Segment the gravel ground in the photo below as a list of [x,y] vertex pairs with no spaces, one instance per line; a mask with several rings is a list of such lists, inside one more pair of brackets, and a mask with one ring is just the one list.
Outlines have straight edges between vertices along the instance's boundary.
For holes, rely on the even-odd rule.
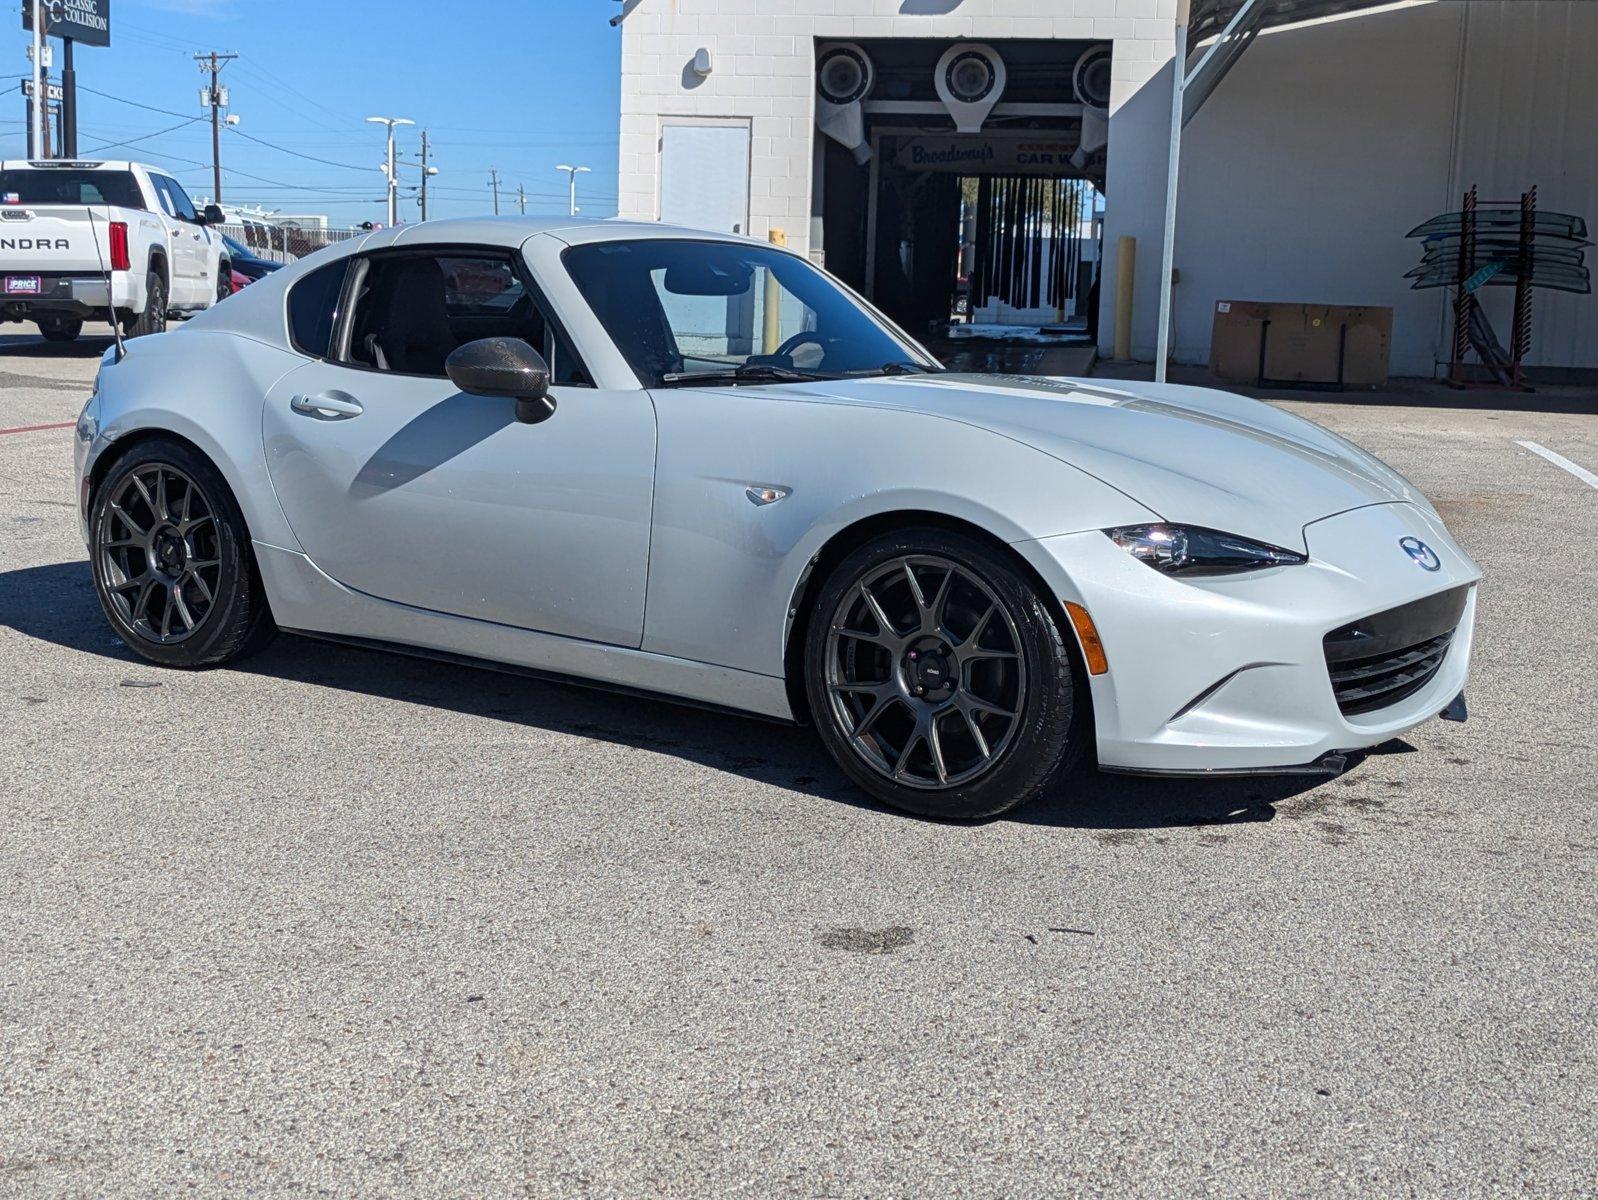
[[1523,438],[1598,470],[1598,405],[1566,394],[1435,405],[1436,394],[1282,402],[1370,447],[1425,488],[1486,571],[1468,725],[1429,723],[1333,781],[1146,782],[1093,774],[1016,816],[972,828],[917,822],[861,801],[807,732],[285,637],[239,669],[172,674],[138,661],[109,634],[91,591],[70,493],[70,429],[9,430],[73,420],[103,341],[59,349],[13,335],[0,343],[0,1125],[0,1195],[1036,1196],[1041,1195],[1589,1196],[1598,1191],[1598,889],[1598,572],[1590,558],[1598,491],[1515,444]]

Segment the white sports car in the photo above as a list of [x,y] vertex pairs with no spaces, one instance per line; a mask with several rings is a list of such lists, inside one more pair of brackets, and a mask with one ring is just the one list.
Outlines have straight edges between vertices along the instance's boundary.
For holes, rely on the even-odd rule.
[[651,693],[813,725],[844,771],[876,797],[917,813],[970,819],[1000,812],[1054,785],[1084,753],[1108,770],[1161,773],[1337,771],[1345,752],[1385,741],[1444,711],[1461,716],[1479,571],[1408,481],[1350,443],[1260,402],[1191,387],[951,374],[888,320],[801,257],[761,243],[647,224],[521,219],[438,221],[377,232],[279,271],[176,331],[108,352],[76,431],[76,465],[93,575],[108,621],[129,646],[156,663],[199,668],[240,657],[277,629]]

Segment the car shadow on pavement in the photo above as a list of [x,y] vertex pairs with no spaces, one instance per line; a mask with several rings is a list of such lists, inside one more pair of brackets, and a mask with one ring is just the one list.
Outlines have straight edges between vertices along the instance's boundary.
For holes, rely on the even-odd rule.
[[[758,782],[857,807],[881,809],[841,774],[811,730],[649,699],[390,653],[283,635],[261,653],[224,670],[438,708],[473,717],[596,739],[676,757]],[[1155,779],[1114,775],[1086,769],[1073,772],[1054,793],[997,820],[1088,830],[1134,830],[1269,821],[1275,814],[1275,804],[1326,782],[1319,776],[1212,779]],[[109,629],[96,599],[87,564],[81,560],[0,572],[0,626],[67,649],[122,661],[141,681],[169,674],[131,652]]]
[[59,343],[46,342],[36,334],[0,334],[0,356],[25,356],[31,359],[51,358],[91,360],[98,359],[113,342],[112,336],[108,333],[102,336],[85,333],[73,342]]

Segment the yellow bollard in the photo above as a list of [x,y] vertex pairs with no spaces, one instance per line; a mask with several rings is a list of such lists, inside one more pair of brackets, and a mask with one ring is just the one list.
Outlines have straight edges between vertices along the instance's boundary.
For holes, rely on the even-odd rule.
[[1134,280],[1136,265],[1136,237],[1124,235],[1117,240],[1117,281],[1113,333],[1113,356],[1115,361],[1124,362],[1131,360],[1131,333],[1133,309]]
[[[763,353],[773,354],[781,342],[780,331],[780,312],[781,290],[776,276],[768,270],[765,277],[763,321]],[[780,228],[771,228],[768,233],[768,241],[775,246],[786,246],[786,232]]]

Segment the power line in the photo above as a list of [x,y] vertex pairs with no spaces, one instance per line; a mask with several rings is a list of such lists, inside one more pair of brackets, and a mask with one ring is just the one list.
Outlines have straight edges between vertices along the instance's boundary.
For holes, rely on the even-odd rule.
[[109,93],[103,92],[80,83],[78,86],[80,90],[134,107],[143,109],[165,115],[182,117],[184,114],[131,100]]
[[134,137],[118,142],[109,143],[91,148],[82,152],[84,156],[101,153],[106,150],[128,146],[162,136],[176,131],[203,120],[197,117],[187,119],[176,125],[150,133]]
[[282,146],[245,132],[235,127],[230,127],[233,134],[264,146],[292,156],[325,165],[366,173],[370,173],[371,168],[331,160],[308,154]]

